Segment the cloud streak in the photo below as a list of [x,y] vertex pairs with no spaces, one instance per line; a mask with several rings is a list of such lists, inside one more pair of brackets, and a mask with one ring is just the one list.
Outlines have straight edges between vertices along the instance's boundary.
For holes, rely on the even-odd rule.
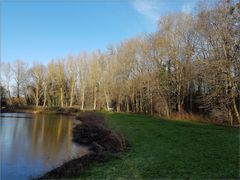
[[150,21],[152,22],[156,22],[159,18],[160,14],[159,3],[161,1],[157,0],[136,0],[132,1],[132,4],[136,11],[143,15],[146,18]]
[[181,11],[188,14],[192,13],[194,7],[194,3],[184,3],[182,6]]

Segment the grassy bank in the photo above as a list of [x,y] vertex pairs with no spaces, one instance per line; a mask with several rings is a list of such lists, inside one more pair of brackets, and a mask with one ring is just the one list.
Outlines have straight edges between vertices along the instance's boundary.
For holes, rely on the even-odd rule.
[[239,130],[232,128],[186,122],[168,121],[142,115],[107,113],[106,116],[108,125],[114,129],[121,132],[128,140],[131,145],[130,149],[124,153],[120,154],[118,158],[113,158],[106,162],[100,163],[96,163],[92,166],[87,167],[81,174],[80,178],[102,179],[111,178],[161,178],[192,178],[196,179],[209,178],[239,178]]
[[6,108],[1,111],[3,113],[24,113],[43,114],[50,114],[67,115],[72,115],[74,116],[82,112],[80,109],[81,108],[71,107],[63,107],[65,108],[57,107],[41,107],[29,106],[15,107],[11,106]]

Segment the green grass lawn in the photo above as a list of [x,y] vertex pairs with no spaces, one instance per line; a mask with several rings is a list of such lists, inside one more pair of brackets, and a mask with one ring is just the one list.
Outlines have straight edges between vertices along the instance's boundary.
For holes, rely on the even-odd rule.
[[96,163],[86,168],[81,174],[80,178],[102,179],[123,178],[191,178],[196,179],[211,178],[239,178],[239,129],[204,124],[185,122],[164,120],[142,115],[114,113],[106,114],[107,121],[110,127],[122,133],[128,140],[131,146],[127,151],[120,154],[119,156],[102,163]]

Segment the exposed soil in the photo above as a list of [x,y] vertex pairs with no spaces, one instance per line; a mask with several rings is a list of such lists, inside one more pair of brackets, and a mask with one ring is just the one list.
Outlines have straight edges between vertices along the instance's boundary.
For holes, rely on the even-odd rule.
[[76,121],[77,120],[81,121],[81,124],[76,125],[73,129],[73,141],[81,145],[83,144],[89,146],[89,153],[79,158],[74,159],[69,161],[65,163],[59,167],[52,170],[48,172],[42,176],[35,179],[45,179],[68,178],[72,178],[77,177],[81,174],[81,170],[85,167],[95,162],[103,161],[111,154],[115,154],[122,151],[126,148],[126,141],[122,135],[111,130],[107,128],[104,117],[91,112],[85,112],[76,117]]
[[121,134],[112,131],[112,130],[108,129],[105,123],[104,117],[99,115],[94,114],[94,113],[87,112],[85,113],[80,114],[82,115],[76,117],[76,119],[81,121],[82,123],[76,126],[73,130],[73,141],[80,144],[84,144],[91,145],[90,151],[91,150],[97,153],[105,152],[109,152],[114,153],[122,151],[126,148],[126,144],[125,140]]

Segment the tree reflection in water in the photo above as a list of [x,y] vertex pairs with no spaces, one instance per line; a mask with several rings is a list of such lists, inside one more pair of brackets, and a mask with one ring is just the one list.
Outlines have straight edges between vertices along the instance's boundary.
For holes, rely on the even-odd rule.
[[31,118],[23,117],[19,118],[9,117],[1,117],[0,136],[1,134],[1,178],[6,179],[18,178],[25,179],[29,176],[35,176],[47,171],[61,164],[61,163],[74,157],[83,155],[87,152],[87,148],[76,145],[72,142],[72,129],[73,121],[70,117],[51,115],[35,115]]

